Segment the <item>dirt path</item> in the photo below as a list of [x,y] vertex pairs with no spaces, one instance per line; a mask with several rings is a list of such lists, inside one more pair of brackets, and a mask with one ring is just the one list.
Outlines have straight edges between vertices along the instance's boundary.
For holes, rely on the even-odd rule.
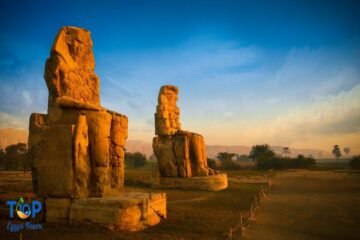
[[269,239],[280,240],[285,239],[290,240],[304,239],[308,240],[317,239],[360,239],[360,174],[338,173],[327,171],[289,171],[278,174],[273,181],[274,186],[256,214],[257,221],[251,226],[247,230],[245,235],[246,239],[255,240]]

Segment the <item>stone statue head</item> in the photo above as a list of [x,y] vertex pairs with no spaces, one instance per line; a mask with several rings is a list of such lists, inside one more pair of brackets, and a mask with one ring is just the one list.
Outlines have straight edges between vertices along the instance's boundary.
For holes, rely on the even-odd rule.
[[178,95],[179,89],[175,86],[170,85],[166,85],[161,87],[159,92],[158,101],[157,111],[155,115],[155,124],[156,134],[161,135],[174,135],[177,131],[181,129],[180,118],[180,111],[176,104],[178,99]]
[[65,60],[66,64],[71,66],[78,65],[78,67],[85,68],[92,70],[94,69],[95,65],[94,57],[92,49],[92,41],[88,30],[76,27],[64,27],[60,29],[52,47],[51,54],[57,54],[61,56]]
[[168,85],[164,85],[166,86],[162,86],[159,92],[158,103],[161,104],[169,104],[172,106],[176,106],[176,105],[178,98],[178,93],[179,91],[177,87],[176,86]]
[[57,98],[66,97],[67,101],[85,103],[100,106],[100,83],[98,78],[94,71],[95,65],[94,55],[92,49],[93,44],[88,30],[76,27],[71,27],[67,26],[60,29],[55,39],[50,53],[50,57],[47,59],[44,77],[49,90],[49,98],[48,111],[52,116],[53,109],[57,107],[56,103]]

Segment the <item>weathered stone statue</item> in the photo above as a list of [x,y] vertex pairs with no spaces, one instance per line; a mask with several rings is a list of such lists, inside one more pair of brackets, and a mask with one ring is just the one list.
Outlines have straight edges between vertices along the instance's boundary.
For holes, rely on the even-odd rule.
[[[178,95],[179,89],[175,86],[162,86],[159,92],[157,110],[155,114],[155,134],[157,135],[153,140],[153,150],[158,161],[160,174],[163,179],[162,182],[173,181],[172,179],[164,180],[166,178],[185,178],[215,175],[218,175],[218,172],[212,169],[207,166],[206,148],[204,138],[199,134],[181,130],[180,117],[180,111],[177,105]],[[221,175],[216,178],[222,178],[227,175]]]
[[[153,225],[159,222],[160,218],[152,209],[159,209],[166,217],[166,198],[164,194],[139,193],[135,194],[123,193],[124,175],[124,147],[128,134],[128,120],[126,116],[103,108],[100,104],[100,81],[94,71],[95,65],[90,32],[84,29],[76,27],[62,27],[59,32],[51,49],[50,56],[46,62],[44,77],[49,91],[47,114],[33,113],[30,118],[28,142],[31,162],[34,192],[40,197],[46,198],[46,221],[86,221],[103,224],[111,224],[125,230],[139,230],[149,225]],[[116,193],[118,197],[108,199]]]
[[99,80],[94,71],[95,64],[90,33],[83,29],[72,27],[64,27],[59,32],[52,47],[50,56],[46,62],[44,77],[49,90],[48,105],[48,114],[41,114],[33,113],[30,118],[29,135],[29,145],[33,158],[32,164],[33,172],[33,183],[35,192],[40,196],[67,197],[82,198],[90,196],[102,196],[112,188],[122,189],[124,178],[124,147],[127,136],[127,116],[107,110],[100,105],[100,87]]
[[153,139],[153,149],[158,161],[160,173],[162,177],[182,177],[203,176],[214,175],[216,172],[207,167],[206,147],[203,137],[198,134],[181,130],[180,117],[180,110],[176,104],[178,99],[178,88],[174,86],[162,86],[159,93],[158,100],[157,110],[155,114],[155,134],[159,135]]

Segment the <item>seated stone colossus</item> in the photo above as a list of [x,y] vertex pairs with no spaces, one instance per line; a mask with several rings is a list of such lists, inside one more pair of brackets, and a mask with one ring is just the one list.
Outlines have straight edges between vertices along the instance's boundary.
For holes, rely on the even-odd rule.
[[34,189],[38,196],[47,197],[60,197],[83,198],[91,196],[101,197],[113,189],[122,190],[124,178],[124,147],[127,137],[128,120],[126,116],[103,108],[100,104],[100,82],[94,71],[95,63],[92,48],[92,42],[89,31],[75,27],[62,27],[58,34],[51,49],[50,56],[46,62],[44,77],[49,91],[48,102],[48,114],[33,113],[30,118],[29,131],[29,145]]
[[55,39],[49,57],[46,62],[44,77],[49,91],[47,114],[32,113],[30,117],[28,141],[32,172],[33,188],[36,194],[45,201],[45,222],[67,223],[96,224],[116,230],[133,231],[138,231],[157,224],[166,217],[166,193],[160,193],[124,191],[124,147],[128,134],[128,120],[126,116],[106,109],[100,105],[100,86],[99,79],[94,71],[95,65],[90,32],[84,29],[75,27],[62,27]]
[[175,86],[166,85],[161,87],[158,98],[158,103],[155,115],[155,134],[157,135],[153,140],[153,151],[158,161],[159,169],[161,177],[176,177],[185,178],[197,176],[206,176],[219,174],[218,172],[208,167],[207,164],[206,148],[203,136],[199,134],[181,130],[180,119],[180,111],[177,105],[178,95],[179,89]]

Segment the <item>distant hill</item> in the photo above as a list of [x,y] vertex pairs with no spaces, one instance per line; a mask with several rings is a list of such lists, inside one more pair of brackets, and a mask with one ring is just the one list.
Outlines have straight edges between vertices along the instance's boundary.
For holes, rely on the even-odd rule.
[[235,153],[240,155],[244,154],[248,155],[250,151],[250,147],[246,146],[238,145],[229,146],[223,145],[207,145],[207,157],[210,158],[215,158],[219,152],[226,152]]
[[15,129],[11,128],[6,128],[4,129],[0,129],[0,149],[4,149],[8,146],[13,144],[22,143],[26,143],[27,145],[28,137],[28,132],[24,130]]
[[[23,143],[27,143],[28,131],[9,128],[0,129],[0,148],[5,148],[9,145],[14,144],[21,142]],[[229,152],[239,154],[249,154],[250,150],[250,146],[238,145],[229,146],[225,145],[207,145],[207,156],[210,158],[215,158],[218,152]],[[149,157],[153,154],[152,145],[150,142],[139,140],[128,140],[125,147],[127,152],[140,152],[144,154]],[[333,158],[332,154],[323,150],[311,149],[295,149],[290,148],[291,156],[295,157],[300,154],[307,156],[311,155],[316,158]],[[277,154],[281,154],[283,147],[281,146],[273,146],[272,148]]]
[[[314,158],[318,159],[322,159],[327,158],[325,159],[333,158],[333,155],[330,153],[322,150],[316,149],[302,149],[290,148],[292,158],[293,157],[295,157],[301,154],[305,156],[310,156],[311,154]],[[281,154],[282,152],[283,147],[281,146],[273,146],[272,148],[277,154]]]
[[129,152],[140,152],[144,154],[148,157],[149,157],[153,154],[152,145],[150,142],[148,142],[140,140],[127,140],[125,147],[126,151]]

